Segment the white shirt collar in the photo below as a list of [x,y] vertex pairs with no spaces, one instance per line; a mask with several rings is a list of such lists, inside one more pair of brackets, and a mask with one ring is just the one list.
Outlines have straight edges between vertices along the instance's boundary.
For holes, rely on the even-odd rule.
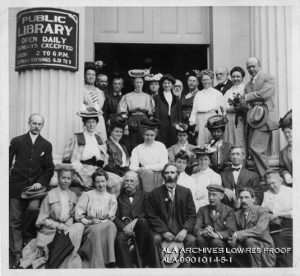
[[35,135],[30,132],[29,133],[33,144],[34,144],[39,134]]

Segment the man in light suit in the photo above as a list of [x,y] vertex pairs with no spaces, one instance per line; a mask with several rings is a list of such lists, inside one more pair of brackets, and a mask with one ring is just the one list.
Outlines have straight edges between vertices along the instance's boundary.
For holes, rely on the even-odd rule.
[[[195,223],[196,215],[195,206],[190,189],[181,186],[177,184],[178,175],[178,171],[175,165],[170,164],[166,164],[162,172],[165,184],[153,190],[149,195],[146,207],[147,218],[150,224],[151,232],[151,239],[153,243],[154,267],[162,267],[161,259],[162,245],[163,241],[171,242],[173,241],[183,243],[186,248],[193,248],[195,243],[195,237],[191,234]],[[181,267],[190,267],[190,263],[183,263]],[[192,257],[192,253],[186,253],[184,257]]]
[[232,164],[230,167],[228,167],[220,174],[222,179],[222,185],[225,189],[225,195],[222,202],[230,206],[235,208],[239,208],[240,204],[238,200],[238,195],[241,188],[246,187],[250,187],[254,189],[256,196],[257,203],[261,204],[263,195],[263,191],[260,191],[259,186],[259,178],[258,174],[247,169],[243,165],[245,157],[245,152],[243,148],[239,146],[232,146],[230,150],[230,160]]
[[[36,221],[39,209],[39,199],[30,200],[20,198],[24,188],[31,187],[31,190],[39,190],[45,187],[47,187],[54,172],[54,166],[52,156],[52,145],[39,134],[44,125],[44,118],[39,114],[32,114],[29,118],[28,124],[30,129],[28,133],[14,138],[11,141],[9,149],[9,166],[10,170],[9,185],[9,216],[10,238],[10,250],[14,258],[12,268],[18,268],[23,246],[23,234],[26,230],[24,224],[26,221],[26,225],[30,226],[28,220],[34,222]],[[13,165],[13,160],[15,161]]]
[[241,203],[241,209],[236,214],[236,220],[239,231],[237,231],[232,235],[231,244],[234,248],[238,244],[242,245],[243,247],[251,250],[248,254],[251,267],[273,267],[275,264],[276,256],[274,252],[274,244],[269,232],[269,221],[270,217],[268,209],[254,204],[255,200],[255,197],[253,189],[248,187],[244,187],[239,191],[239,196]]
[[[257,106],[261,107],[266,106],[268,110],[269,114],[263,114],[263,118],[258,120],[256,123],[257,126],[253,125],[251,126],[248,119],[249,127],[249,152],[254,162],[256,168],[261,178],[261,181],[264,181],[264,173],[269,169],[268,158],[267,154],[270,152],[270,143],[272,135],[272,131],[278,129],[278,123],[272,120],[272,118],[277,118],[273,112],[275,106],[274,102],[275,90],[275,78],[262,72],[260,62],[256,57],[250,57],[246,64],[247,69],[252,78],[249,83],[245,85],[245,102],[244,107],[249,108],[248,115],[249,115],[253,108]],[[262,124],[259,122],[265,122]]]

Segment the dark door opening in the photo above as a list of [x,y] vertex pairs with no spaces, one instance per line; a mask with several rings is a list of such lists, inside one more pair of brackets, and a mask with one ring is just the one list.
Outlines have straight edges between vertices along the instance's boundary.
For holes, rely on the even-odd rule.
[[121,73],[124,78],[125,82],[124,92],[128,92],[132,91],[132,85],[128,74],[128,70],[133,69],[146,69],[152,66],[151,73],[157,73],[159,72],[163,74],[168,73],[172,74],[175,78],[180,79],[186,86],[186,78],[185,73],[190,70],[195,69],[202,70],[208,68],[208,64],[207,49],[210,45],[172,44],[140,44],[118,43],[95,43],[95,60],[103,60],[106,65],[102,70],[110,77],[115,73]]

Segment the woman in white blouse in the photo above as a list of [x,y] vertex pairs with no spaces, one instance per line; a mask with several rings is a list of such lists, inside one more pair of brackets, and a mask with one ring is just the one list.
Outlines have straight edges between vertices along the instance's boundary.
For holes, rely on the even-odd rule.
[[196,208],[196,213],[199,209],[199,208],[208,204],[208,193],[206,187],[211,184],[223,185],[222,184],[221,176],[209,168],[211,155],[215,152],[210,149],[205,147],[195,147],[192,151],[196,154],[198,161],[198,166],[197,168],[199,171],[191,176],[195,179],[196,184],[191,189]]
[[225,129],[224,136],[224,140],[234,145],[238,145],[246,149],[246,123],[244,111],[240,108],[239,99],[244,97],[244,92],[245,84],[243,83],[243,79],[245,75],[245,71],[240,67],[237,66],[232,69],[230,73],[233,85],[224,95],[225,103],[225,107],[227,115],[227,119],[228,121]]
[[101,169],[99,169],[92,175],[93,185],[93,190],[83,193],[79,199],[75,209],[75,219],[80,222],[85,226],[82,239],[82,245],[79,251],[79,253],[82,258],[83,263],[82,264],[83,268],[103,268],[106,266],[112,267],[115,262],[115,254],[114,245],[117,232],[116,226],[113,222],[117,208],[117,203],[116,196],[107,192],[106,189],[108,177],[107,173]]
[[164,144],[158,141],[155,141],[160,123],[158,119],[153,119],[147,122],[142,122],[141,125],[143,129],[143,135],[144,143],[141,144],[135,147],[132,152],[130,165],[129,169],[137,172],[141,178],[141,180],[144,191],[149,192],[162,183],[162,178],[160,173],[167,162],[168,164],[168,152]]
[[213,115],[216,115],[217,111],[220,115],[222,108],[225,104],[224,99],[222,93],[212,87],[213,85],[214,75],[212,71],[208,70],[202,70],[200,73],[200,79],[204,88],[204,89],[198,92],[194,98],[192,111],[189,120],[191,125],[197,124],[197,129],[198,133],[197,144],[199,146],[206,144],[210,140],[211,136],[209,131],[205,127],[208,118]]

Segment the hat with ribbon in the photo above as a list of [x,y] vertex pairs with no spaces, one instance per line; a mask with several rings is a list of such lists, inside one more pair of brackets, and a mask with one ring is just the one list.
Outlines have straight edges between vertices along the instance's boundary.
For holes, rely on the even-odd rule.
[[261,127],[267,122],[269,114],[268,106],[265,104],[261,104],[263,105],[256,105],[248,110],[247,117],[247,121],[250,126],[255,129]]
[[206,123],[205,127],[209,129],[209,130],[212,129],[222,128],[226,126],[227,122],[227,120],[225,116],[221,115],[213,115],[207,119],[207,123]]
[[283,118],[280,118],[279,123],[279,127],[283,130],[288,127],[288,128],[292,128],[292,109],[290,109],[284,116]]
[[150,74],[146,76],[145,77],[145,81],[150,82],[155,82],[153,81],[158,82],[159,82],[163,76],[161,73],[157,73],[159,74]]
[[204,146],[199,147],[195,147],[190,150],[197,156],[204,155],[212,155],[216,150],[215,148],[204,145]]
[[150,69],[131,69],[133,70],[129,70],[128,73],[130,77],[135,78],[143,78],[148,75],[150,74]]
[[141,127],[145,129],[150,129],[152,130],[160,128],[161,122],[159,119],[154,118],[150,120],[145,120],[141,121]]
[[175,268],[179,266],[180,264],[179,259],[184,257],[183,248],[184,250],[184,244],[181,242],[177,242],[173,241],[169,242],[167,241],[163,241],[162,244],[162,249],[161,253],[163,262],[162,261],[162,266],[166,268]]
[[80,109],[79,112],[76,113],[79,117],[84,118],[98,117],[101,113],[100,108],[97,107],[99,107],[98,104],[94,104],[93,106],[88,106],[83,104]]
[[37,190],[33,190],[31,186],[30,186],[26,188],[22,191],[21,198],[26,199],[38,199],[42,198],[47,195],[46,187],[42,186],[41,188]]

